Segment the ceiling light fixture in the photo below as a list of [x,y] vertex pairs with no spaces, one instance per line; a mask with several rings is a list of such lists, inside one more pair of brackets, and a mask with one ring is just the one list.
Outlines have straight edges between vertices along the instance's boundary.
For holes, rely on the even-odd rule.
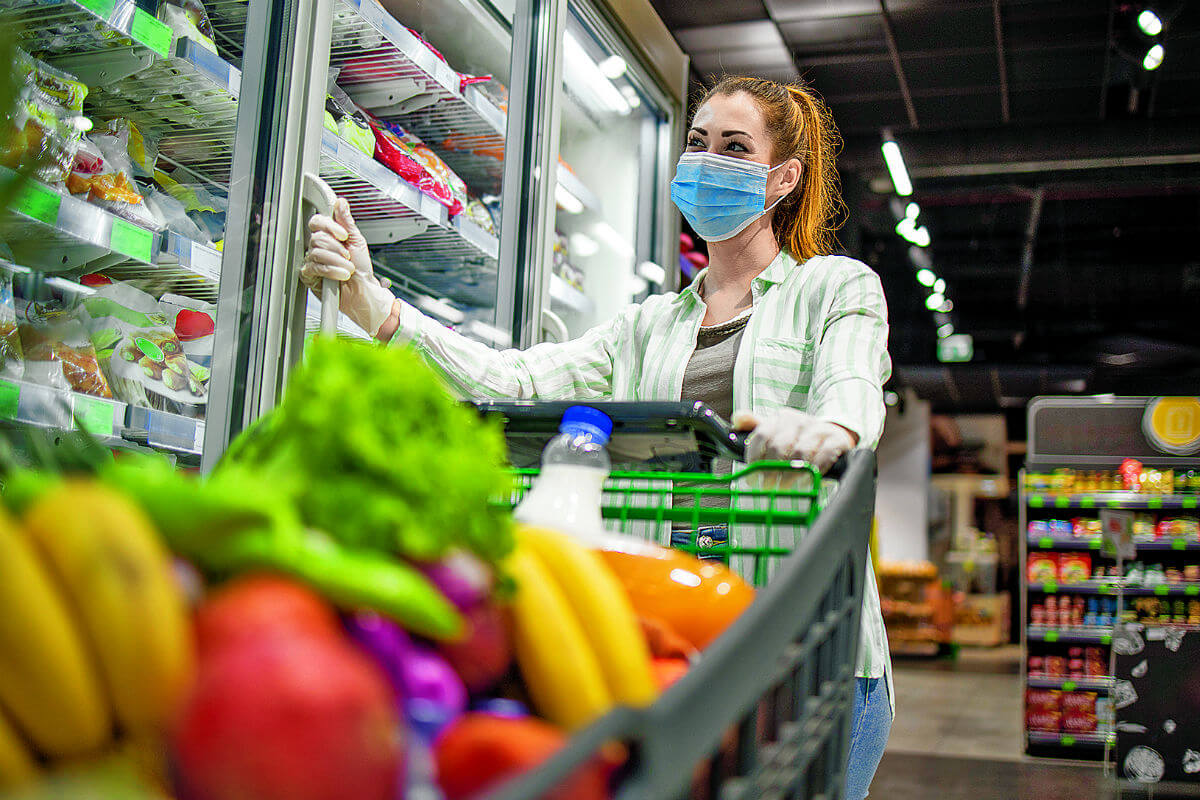
[[903,197],[910,196],[914,190],[898,145],[888,134],[886,140],[882,143],[881,148],[883,156],[897,194]]
[[943,294],[935,293],[928,296],[925,303],[927,309],[931,311],[938,310],[946,300]]
[[1160,44],[1154,44],[1147,52],[1142,62],[1143,68],[1147,71],[1153,71],[1160,67],[1163,61],[1165,54],[1165,48]]
[[917,281],[923,286],[928,287],[932,287],[938,279],[933,271],[928,269],[920,269],[916,274]]
[[940,294],[944,294],[946,289],[946,284],[945,280],[940,278],[935,281],[932,287],[934,293]]
[[1137,24],[1140,30],[1145,34],[1152,37],[1157,36],[1163,31],[1163,25],[1161,20],[1155,12],[1150,9],[1145,9],[1137,16]]

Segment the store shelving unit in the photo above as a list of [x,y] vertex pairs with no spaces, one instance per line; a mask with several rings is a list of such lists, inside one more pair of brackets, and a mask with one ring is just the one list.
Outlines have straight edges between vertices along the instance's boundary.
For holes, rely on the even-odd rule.
[[[1189,535],[1134,535],[1135,561],[1161,564],[1173,571],[1174,579],[1147,578],[1144,572],[1113,576],[1111,568],[1120,563],[1101,535],[1090,532],[1075,537],[1032,528],[1030,522],[1060,520],[1077,533],[1081,529],[1070,521],[1102,519],[1105,509],[1132,513],[1157,523],[1161,519],[1197,517],[1200,495],[1187,490],[1173,493],[1114,491],[1112,475],[1127,457],[1139,459],[1149,468],[1185,470],[1195,466],[1195,461],[1154,450],[1143,431],[1148,398],[1042,398],[1031,403],[1029,414],[1029,459],[1020,490],[1021,566],[1025,571],[1022,594],[1023,638],[1027,656],[1061,659],[1068,663],[1072,648],[1099,648],[1107,674],[1084,677],[1028,671],[1028,657],[1021,673],[1028,689],[1094,693],[1100,698],[1108,698],[1114,686],[1112,648],[1118,619],[1136,617],[1138,605],[1160,597],[1163,617],[1139,619],[1149,631],[1167,624],[1175,628],[1190,622],[1190,604],[1200,599],[1200,581],[1179,577],[1187,566],[1200,564],[1200,538]],[[1100,720],[1095,732],[1025,730],[1025,751],[1032,755],[1092,760],[1103,759],[1120,733]],[[1034,624],[1033,605],[1063,598],[1080,598],[1087,603],[1107,604],[1114,624],[1108,624],[1109,613],[1100,611],[1100,624],[1066,625]],[[1031,554],[1087,555],[1092,564],[1088,579],[1031,581],[1027,566]],[[1079,491],[1075,473],[1105,473],[1083,478],[1085,491]]]

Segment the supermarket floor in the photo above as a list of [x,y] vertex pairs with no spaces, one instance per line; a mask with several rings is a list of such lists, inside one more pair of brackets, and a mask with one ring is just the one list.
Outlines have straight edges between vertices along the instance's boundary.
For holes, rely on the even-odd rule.
[[1024,758],[1022,754],[1022,692],[1019,675],[1020,648],[962,652],[956,661],[896,661],[895,681],[898,711],[887,750],[872,787],[871,797],[883,800],[934,797],[945,800],[1106,800],[1141,795],[1120,794],[1099,767]]

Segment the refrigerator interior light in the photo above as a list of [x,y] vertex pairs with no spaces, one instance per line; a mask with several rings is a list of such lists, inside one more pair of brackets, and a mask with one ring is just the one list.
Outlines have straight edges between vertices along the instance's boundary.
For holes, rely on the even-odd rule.
[[587,52],[573,33],[567,29],[564,33],[564,76],[567,82],[580,99],[594,111],[601,114],[615,113],[625,116],[631,113],[631,105]]
[[556,185],[555,193],[555,197],[557,204],[570,214],[579,214],[583,212],[584,208],[584,203],[560,183]]
[[627,282],[628,289],[630,295],[635,296],[646,292],[649,288],[649,284],[645,278],[636,274],[628,275]]
[[625,237],[624,237],[607,222],[601,221],[592,227],[592,232],[607,243],[617,252],[628,259],[634,257],[634,248]]
[[627,69],[627,63],[621,56],[614,54],[601,61],[598,65],[600,71],[607,79],[614,80],[624,75]]
[[569,242],[571,253],[582,258],[589,258],[595,255],[599,250],[599,243],[584,233],[580,232],[576,232],[569,236]]
[[642,277],[654,284],[663,285],[666,279],[666,270],[661,266],[653,262],[646,261],[639,264],[637,268],[637,273]]
[[464,322],[465,314],[445,301],[427,296],[421,296],[416,303],[418,308],[427,313],[438,317],[452,324],[458,324]]

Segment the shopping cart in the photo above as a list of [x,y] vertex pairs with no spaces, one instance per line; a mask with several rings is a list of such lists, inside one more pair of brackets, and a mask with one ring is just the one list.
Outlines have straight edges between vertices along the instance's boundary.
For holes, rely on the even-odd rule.
[[[491,795],[491,800],[531,800],[544,795],[611,741],[628,747],[628,759],[615,781],[618,800],[687,798],[722,800],[843,797],[862,599],[868,565],[867,546],[874,505],[875,455],[858,449],[841,460],[824,480],[811,465],[761,462],[730,475],[614,470],[606,484],[602,512],[610,528],[666,544],[673,529],[727,525],[728,542],[703,549],[705,555],[722,557],[760,588],[755,602],[654,705],[644,709],[617,708],[579,733],[554,758]],[[518,502],[538,471],[519,468],[512,503]],[[722,442],[733,458],[742,457],[736,436]],[[693,534],[686,549],[701,550]]]

